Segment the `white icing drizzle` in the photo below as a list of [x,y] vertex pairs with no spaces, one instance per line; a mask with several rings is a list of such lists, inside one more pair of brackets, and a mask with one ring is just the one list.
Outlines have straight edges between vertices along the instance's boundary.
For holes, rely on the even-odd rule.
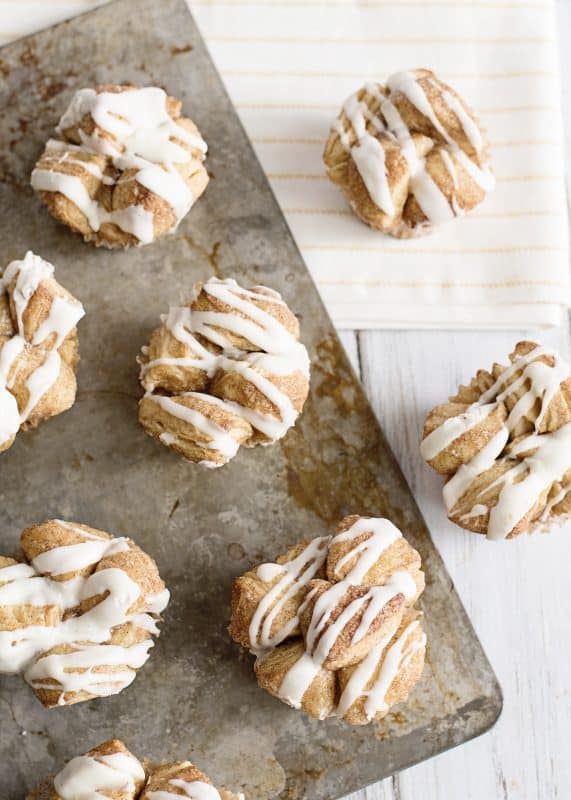
[[[306,348],[273,316],[257,305],[255,301],[285,305],[279,294],[261,287],[243,289],[232,279],[223,280],[212,278],[201,287],[202,291],[229,307],[230,312],[193,310],[189,306],[172,308],[162,321],[171,335],[190,349],[192,355],[178,358],[158,358],[142,362],[141,381],[147,392],[145,396],[176,417],[191,424],[210,440],[199,444],[205,448],[219,451],[226,462],[236,454],[239,444],[233,436],[197,410],[184,407],[174,399],[153,393],[154,386],[152,375],[148,372],[155,366],[166,365],[204,370],[210,380],[219,370],[237,373],[256,388],[275,409],[275,413],[267,413],[241,405],[233,401],[219,399],[205,392],[182,392],[177,397],[192,397],[220,407],[237,415],[266,436],[270,443],[282,437],[295,422],[298,414],[288,394],[271,381],[268,376],[282,377],[297,372],[309,378],[309,360]],[[262,352],[248,352],[237,350],[228,337],[230,333],[248,340]],[[218,353],[211,353],[197,338],[198,334],[221,349]],[[203,461],[206,466],[217,467],[219,463]]]
[[[147,800],[176,800],[183,797],[192,800],[221,800],[221,796],[217,789],[210,783],[200,780],[187,781],[176,777],[168,780],[168,785],[176,791],[162,790],[149,791],[147,787],[152,777],[148,778],[145,769],[139,760],[129,753],[120,751],[106,755],[99,755],[96,750],[92,755],[84,755],[73,759],[54,777],[54,788],[61,800],[108,800],[109,794],[133,797],[139,796],[138,791],[143,786],[142,792]],[[191,767],[190,762],[185,762],[181,767]],[[237,797],[244,800],[244,794]]]
[[532,508],[541,494],[549,489],[554,482],[561,479],[570,466],[571,458],[571,422],[552,433],[530,436],[513,446],[512,455],[534,449],[534,453],[525,457],[523,462],[528,472],[522,480],[516,483],[512,480],[516,476],[515,469],[503,476],[504,484],[495,506],[491,509],[488,530],[488,539],[503,539]]
[[[0,280],[0,294],[11,293],[16,315],[16,333],[1,345],[0,354],[0,443],[4,443],[17,433],[20,427],[29,417],[42,398],[51,388],[60,376],[61,358],[57,350],[85,313],[82,304],[70,297],[54,296],[48,316],[39,326],[30,340],[25,327],[24,316],[29,303],[42,282],[53,279],[55,267],[28,250],[23,260],[13,261],[6,268]],[[21,411],[10,389],[15,376],[9,377],[19,356],[31,347],[43,347],[48,347],[44,361],[33,371],[27,380],[26,387],[28,395],[25,407]],[[56,340],[47,343],[54,333]]]
[[[161,320],[170,334],[176,339],[191,350],[192,356],[172,358],[168,357],[154,359],[141,363],[141,379],[143,379],[152,368],[163,365],[204,370],[209,378],[213,376],[219,364],[219,356],[210,352],[194,335],[191,331],[191,310],[189,306],[177,307],[172,306],[167,315],[161,315]],[[143,355],[147,355],[149,348],[143,348]],[[150,388],[147,381],[147,388]]]
[[258,576],[262,581],[267,582],[281,576],[279,580],[262,599],[258,605],[249,626],[250,647],[252,652],[258,655],[262,655],[282,642],[299,626],[299,613],[272,634],[273,624],[289,600],[294,597],[314,578],[326,561],[330,536],[314,538],[296,558],[282,565],[270,563],[258,567]]
[[468,408],[465,412],[445,420],[442,424],[422,440],[421,447],[421,455],[428,461],[434,458],[457,439],[482,422],[496,407],[496,403],[484,404],[476,403]]
[[[421,445],[421,455],[430,462],[458,438],[480,423],[504,401],[511,396],[522,392],[503,424],[486,445],[467,463],[462,465],[444,486],[443,495],[447,510],[451,512],[477,478],[494,465],[523,419],[528,419],[539,400],[541,406],[533,423],[536,432],[510,448],[508,459],[514,459],[514,466],[482,490],[481,495],[502,484],[501,491],[496,504],[490,511],[487,534],[490,539],[505,538],[534,505],[540,495],[553,483],[561,479],[571,464],[568,447],[571,430],[571,424],[565,425],[554,433],[538,433],[551,403],[561,384],[569,375],[569,367],[557,352],[539,345],[526,354],[516,357],[511,365],[504,369],[492,385],[463,413],[447,420],[424,439]],[[460,518],[465,521],[488,512],[479,502]],[[536,449],[534,454],[519,460],[516,456]],[[552,359],[553,366],[539,360],[542,356]],[[527,473],[522,481],[514,482],[522,473]]]
[[54,787],[61,800],[108,800],[109,792],[129,793],[134,796],[138,783],[145,781],[145,772],[139,761],[129,754],[119,752],[114,754],[93,756],[85,755],[73,759],[54,777]]
[[[171,118],[167,110],[167,94],[161,89],[154,86],[117,93],[84,89],[78,91],[60,121],[58,128],[59,134],[79,124],[85,115],[90,115],[97,127],[94,133],[88,136],[79,128],[82,144],[79,148],[62,141],[50,140],[46,150],[65,153],[59,160],[80,164],[82,168],[108,185],[114,184],[114,179],[102,175],[98,165],[67,157],[68,153],[80,151],[90,155],[102,154],[108,157],[116,168],[122,171],[135,170],[134,180],[164,200],[171,207],[176,218],[174,230],[193,205],[195,197],[176,166],[196,163],[197,169],[200,163],[182,143],[203,155],[207,149],[205,142]],[[32,173],[32,186],[36,191],[59,192],[68,198],[85,215],[91,229],[96,232],[106,223],[112,223],[133,236],[143,245],[154,240],[154,219],[152,213],[137,205],[109,212],[89,194],[80,177],[46,169],[35,168]]]
[[257,577],[264,582],[271,582],[277,577],[282,575],[288,571],[285,566],[275,563],[266,563],[259,566],[256,571]]
[[84,149],[80,146],[76,146],[60,141],[53,139],[49,139],[46,145],[46,153],[43,157],[56,167],[66,164],[71,164],[79,166],[85,171],[92,175],[106,185],[112,185],[115,183],[114,179],[104,174],[101,167],[93,161],[79,158],[72,155],[75,153],[81,153],[86,155]]
[[[546,521],[551,513],[552,509],[561,503],[567,496],[571,490],[571,483],[562,487],[560,491],[550,500],[548,502],[541,516],[540,521]],[[1,572],[0,574],[0,581],[1,579]]]
[[[146,393],[145,397],[151,400],[171,415],[191,425],[207,438],[200,440],[200,446],[220,452],[225,458],[230,459],[236,454],[239,444],[231,435],[215,422],[196,409],[183,405],[174,398],[150,393]],[[180,398],[192,397],[203,402],[215,405],[224,405],[221,401],[206,394],[187,392],[176,396]],[[168,444],[168,440],[162,440]]]
[[509,430],[504,425],[471,461],[460,466],[454,475],[448,480],[443,489],[443,496],[446,507],[449,513],[465,493],[474,480],[480,475],[492,467],[496,460],[503,450],[509,439]]
[[[374,719],[377,714],[388,710],[386,696],[393,682],[401,670],[407,667],[415,653],[424,648],[426,644],[426,635],[423,631],[420,637],[412,637],[420,622],[415,620],[407,626],[390,647],[386,649],[395,634],[397,625],[379,644],[375,646],[361,663],[357,665],[342,693],[336,712],[339,717],[344,717],[356,701],[365,696],[364,711],[368,721]],[[373,684],[368,690],[367,687],[378,668],[380,661],[381,665]]]
[[[212,311],[192,311],[192,332],[201,334],[210,341],[224,348],[234,350],[233,344],[224,334],[224,330],[244,338],[266,353],[283,354],[299,350],[300,346],[294,336],[283,326],[281,322],[255,303],[256,300],[265,303],[272,303],[286,307],[285,303],[277,293],[268,294],[240,287],[235,280],[210,278],[202,287],[202,291],[232,308],[232,313]],[[245,318],[234,312],[240,312],[249,318]]]
[[363,180],[371,198],[376,205],[389,216],[394,216],[395,210],[389,186],[385,156],[385,151],[381,143],[376,137],[368,135],[360,140],[351,150],[351,155]]
[[458,187],[458,178],[457,171],[453,159],[451,155],[445,148],[441,148],[439,152],[441,157],[452,180],[455,191]]
[[[296,617],[271,636],[271,625],[287,601],[308,584],[335,545],[354,540],[367,533],[369,537],[351,549],[336,565],[336,574],[355,558],[355,563],[343,578],[330,586],[315,601],[305,640],[305,652],[286,674],[279,689],[279,696],[295,708],[300,708],[306,691],[320,671],[339,636],[349,622],[357,616],[362,618],[352,637],[351,646],[356,645],[366,637],[375,619],[386,605],[398,594],[403,594],[407,601],[411,601],[417,593],[416,582],[407,571],[395,571],[382,586],[371,586],[365,594],[349,603],[333,622],[331,616],[352,586],[363,584],[368,573],[382,555],[403,534],[387,519],[359,518],[348,530],[331,538],[315,539],[294,561],[281,565],[286,571],[278,582],[260,601],[250,625],[250,639],[252,650],[263,657],[264,649],[275,647],[295,630],[300,614],[314,598],[316,589],[308,593]],[[308,562],[308,548],[312,556],[319,553],[319,559]]]
[[[83,540],[76,544],[57,547],[37,555],[30,565],[19,565],[17,570],[10,566],[0,571],[0,607],[32,606],[37,609],[55,607],[59,611],[55,625],[36,625],[0,632],[0,672],[11,674],[21,672],[26,680],[35,688],[57,689],[60,693],[59,703],[65,704],[65,693],[85,691],[97,696],[104,696],[118,692],[131,683],[137,670],[145,663],[153,643],[151,638],[128,647],[107,644],[117,626],[132,623],[152,633],[158,633],[155,620],[149,614],[159,614],[167,605],[170,595],[166,589],[158,595],[145,597],[143,609],[134,615],[130,610],[141,597],[141,588],[124,570],[110,567],[91,574],[58,581],[49,576],[62,576],[98,564],[102,559],[130,549],[125,538],[101,538],[83,529],[64,524]],[[77,609],[84,600],[105,594],[104,599],[83,614],[67,616],[67,612]],[[43,655],[58,645],[72,645],[71,653]],[[122,670],[113,672],[113,667],[124,666]]]
[[[377,135],[382,133],[399,144],[409,168],[409,190],[417,201],[429,223],[439,224],[465,214],[454,193],[450,201],[427,170],[425,159],[418,157],[411,133],[391,99],[382,92],[377,84],[367,83],[364,88],[365,92],[376,99],[380,109],[374,114],[364,100],[359,100],[358,94],[351,95],[344,104],[342,111],[355,135],[353,143],[342,121],[338,118],[332,126],[346,151],[350,153],[373,202],[390,217],[396,215],[385,161],[385,151]],[[480,166],[483,155],[483,140],[478,126],[457,98],[432,79],[431,83],[457,118],[467,139],[474,149],[477,163],[465,153],[448,133],[438,118],[430,101],[415,74],[411,72],[401,72],[391,76],[386,83],[389,93],[402,93],[410,103],[431,122],[444,144],[436,145],[452,178],[454,189],[458,189],[458,178],[452,155],[482,190],[487,193],[494,188],[495,180],[487,164]],[[372,134],[368,125],[374,129]]]
[[[483,148],[482,136],[479,127],[458,99],[450,91],[441,91],[441,97],[447,105],[457,117],[460,123],[466,137],[476,152],[480,153]],[[433,81],[434,88],[440,91],[440,87]]]
[[181,790],[181,792],[159,791],[147,791],[146,795],[149,800],[176,800],[182,797],[190,798],[192,800],[221,800],[220,794],[212,784],[197,780],[188,782],[181,779],[174,778],[169,780],[169,784],[176,788]]
[[488,512],[487,506],[480,504],[475,504],[472,509],[461,517],[461,521],[466,521],[475,517],[481,516],[487,514]]

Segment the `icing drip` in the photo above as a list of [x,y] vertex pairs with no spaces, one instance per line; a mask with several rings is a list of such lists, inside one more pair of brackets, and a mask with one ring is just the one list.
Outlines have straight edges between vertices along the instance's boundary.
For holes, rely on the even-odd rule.
[[476,403],[468,408],[465,412],[447,419],[421,442],[421,455],[428,461],[434,458],[454,441],[482,422],[496,407],[495,403],[484,404]]
[[[490,440],[468,463],[461,465],[444,486],[443,495],[447,510],[451,512],[477,478],[491,468],[502,454],[512,435],[524,419],[531,420],[539,401],[539,410],[533,421],[535,433],[524,438],[512,446],[507,457],[513,460],[513,467],[484,488],[481,494],[486,493],[498,486],[502,486],[496,505],[490,510],[487,535],[491,539],[506,538],[520,520],[531,510],[540,496],[556,481],[560,481],[571,466],[568,447],[571,440],[571,423],[564,425],[553,433],[539,433],[539,429],[557,392],[569,374],[569,367],[556,352],[548,348],[538,346],[525,355],[517,356],[511,365],[504,369],[494,383],[464,413],[448,419],[425,438],[421,445],[421,453],[428,462],[435,458],[458,438],[482,422],[504,401],[521,393],[503,424]],[[460,518],[465,521],[488,512],[486,507],[479,503]],[[552,366],[536,359],[546,355],[554,361]],[[537,451],[519,460],[519,456],[530,450]],[[515,481],[525,472],[523,480]]]
[[[394,643],[386,650],[387,646],[395,634],[397,626],[377,645],[370,652],[356,668],[344,689],[338,704],[337,715],[342,718],[360,697],[365,697],[364,710],[368,721],[374,719],[377,714],[388,709],[386,696],[395,678],[410,662],[415,653],[424,648],[426,644],[426,634],[411,638],[420,623],[416,620],[407,626]],[[377,670],[379,663],[381,663],[377,676],[369,689],[366,688]]]
[[[305,639],[305,653],[290,669],[285,676],[279,690],[280,697],[296,708],[300,708],[306,691],[322,668],[339,636],[350,621],[361,614],[361,620],[352,637],[350,645],[355,646],[366,637],[375,619],[386,605],[398,594],[403,594],[407,601],[413,600],[417,592],[416,582],[407,571],[394,572],[382,586],[371,586],[366,594],[350,602],[333,621],[332,616],[349,589],[353,586],[361,584],[369,571],[379,558],[402,534],[389,520],[361,518],[348,530],[331,538],[326,545],[331,549],[336,544],[353,540],[365,533],[370,533],[369,538],[359,544],[340,560],[336,567],[337,572],[355,558],[355,562],[344,578],[331,585],[315,602]],[[273,598],[264,597],[255,614],[262,608],[261,617],[280,593],[276,593]],[[294,624],[289,623],[284,636],[275,636],[274,640],[265,639],[272,646],[291,633],[297,623],[297,617]],[[313,599],[316,590],[311,590],[300,609],[300,614]],[[259,627],[259,620],[252,621],[254,633]],[[298,585],[290,596],[298,592]]]
[[513,480],[518,473],[514,470],[503,476],[504,484],[496,504],[491,510],[487,535],[491,539],[503,539],[523,517],[531,510],[542,493],[548,490],[554,482],[561,479],[570,466],[571,440],[571,422],[552,433],[530,436],[513,446],[512,455],[534,449],[534,453],[525,457],[523,462],[527,470],[525,477],[517,483]]
[[[153,393],[154,386],[149,371],[159,365],[194,368],[204,371],[210,380],[219,371],[237,374],[254,387],[272,406],[274,413],[268,413],[227,400],[223,400],[204,392],[181,392],[175,397],[191,397],[229,411],[248,422],[254,430],[259,431],[271,442],[281,438],[296,421],[298,413],[288,394],[273,382],[270,377],[284,377],[296,372],[309,378],[309,358],[305,347],[274,317],[254,302],[272,303],[286,307],[278,292],[258,291],[259,286],[249,290],[241,288],[233,279],[220,280],[212,278],[201,287],[201,291],[228,307],[229,311],[211,311],[195,310],[189,307],[173,307],[162,320],[168,332],[191,351],[192,355],[179,358],[158,358],[143,362],[141,368],[141,380],[147,391],[145,396],[176,417],[192,425],[206,437],[206,441],[200,441],[200,446],[217,451],[228,461],[236,454],[240,444],[232,435],[199,411],[184,407],[174,399]],[[262,352],[247,352],[236,349],[229,334],[246,339]],[[198,340],[197,335],[222,349],[216,353],[211,352]],[[220,463],[203,461],[206,466],[217,467]],[[170,436],[161,440],[168,445]]]
[[[266,303],[270,302],[285,307],[285,303],[277,293],[268,294],[242,288],[232,279],[221,280],[212,278],[202,286],[202,291],[232,308],[231,314],[221,312],[196,310],[192,312],[192,332],[201,334],[210,341],[224,348],[235,349],[231,342],[224,333],[225,330],[248,340],[262,351],[275,354],[288,353],[292,351],[299,353],[301,347],[295,338],[280,322],[266,311],[255,304],[256,300]],[[244,313],[248,318],[246,319],[236,312]]]
[[385,160],[385,150],[377,138],[367,135],[358,142],[351,150],[351,155],[374,203],[389,216],[394,215],[395,211],[390,191]]
[[461,516],[461,520],[466,521],[472,518],[480,516],[487,514],[488,510],[486,505],[481,504],[477,504],[467,513]]
[[93,757],[88,755],[72,759],[54,778],[54,787],[61,800],[108,800],[109,792],[129,793],[134,796],[136,789],[136,784],[145,780],[145,772],[139,761],[132,756],[120,752],[112,754]]
[[[192,800],[221,800],[221,795],[211,783],[201,780],[193,780],[189,781],[174,777],[167,781],[168,789],[149,791],[148,787],[153,779],[152,768],[149,776],[140,761],[131,754],[121,750],[105,755],[99,753],[112,742],[102,745],[90,754],[74,758],[54,777],[53,784],[58,797],[62,800],[107,800],[112,795],[133,798],[144,795],[149,800],[177,800],[177,798],[188,798]],[[189,761],[179,765],[174,763],[172,767],[193,768]],[[244,794],[238,794],[237,799],[244,800]]]
[[[385,151],[378,137],[381,133],[398,143],[409,167],[409,190],[422,210],[429,223],[439,224],[465,214],[454,193],[450,201],[427,170],[425,158],[418,158],[411,132],[390,97],[381,92],[377,84],[367,83],[363,90],[377,101],[379,108],[376,113],[372,112],[364,100],[359,100],[359,94],[351,95],[343,105],[342,112],[349,124],[348,131],[340,119],[336,120],[332,127],[346,151],[351,155],[373,202],[391,218],[396,214],[385,163]],[[454,158],[485,193],[494,189],[495,181],[488,165],[480,166],[483,155],[484,143],[478,126],[456,97],[433,80],[429,81],[456,117],[465,137],[475,151],[475,160],[469,157],[449,134],[438,118],[429,99],[413,72],[401,72],[390,77],[386,84],[390,94],[400,93],[431,123],[443,143],[436,146],[453,181],[454,189],[458,189],[458,178]],[[354,141],[348,134],[353,129]]]
[[221,800],[220,794],[214,786],[203,781],[194,781],[188,782],[177,778],[169,780],[169,784],[182,791],[177,792],[163,791],[151,791],[146,793],[149,800],[176,800],[182,797],[189,798],[192,800]]
[[[228,432],[197,410],[183,405],[169,397],[147,393],[144,397],[150,399],[171,415],[193,426],[208,439],[199,441],[202,447],[219,451],[226,458],[232,458],[237,452],[239,444]],[[206,394],[189,392],[179,395],[179,397],[193,397],[202,401],[223,406],[223,402]],[[164,436],[169,434],[161,434]]]
[[299,613],[272,634],[273,625],[289,600],[297,595],[315,576],[325,563],[327,556],[330,537],[320,537],[311,541],[296,558],[282,565],[270,563],[261,565],[258,569],[258,577],[266,583],[280,576],[280,580],[260,601],[252,618],[249,629],[251,651],[259,655],[276,646],[287,638],[299,626]]
[[[57,619],[25,627],[0,632],[0,672],[11,674],[23,671],[26,681],[36,689],[57,689],[60,693],[59,703],[65,704],[65,693],[86,691],[95,696],[104,696],[118,692],[131,683],[137,670],[145,663],[153,643],[151,637],[129,646],[107,644],[118,627],[129,622],[151,633],[158,633],[156,622],[150,614],[159,614],[168,604],[169,594],[166,589],[158,595],[144,597],[144,607],[137,615],[130,612],[133,605],[141,600],[141,588],[124,570],[110,567],[82,576],[61,580],[62,576],[95,566],[104,558],[129,550],[128,540],[102,538],[80,528],[61,523],[82,538],[80,543],[53,548],[36,556],[30,566],[23,564],[0,569],[0,608],[29,606],[38,610],[55,608]],[[101,596],[102,600],[82,614],[76,614],[80,604],[91,598]],[[60,645],[71,645],[70,653],[42,655]]]
[[571,484],[568,484],[561,489],[547,504],[541,516],[540,520],[543,521],[547,520],[553,508],[560,504],[567,496],[571,490]]
[[[76,93],[58,126],[58,133],[65,135],[66,130],[78,126],[86,115],[90,116],[98,128],[89,136],[81,128],[77,129],[83,144],[79,148],[63,141],[49,140],[47,154],[64,152],[59,161],[81,165],[82,169],[102,180],[105,185],[112,185],[116,182],[108,176],[103,176],[99,167],[79,159],[69,159],[68,152],[81,152],[91,155],[105,155],[119,171],[136,170],[132,179],[164,200],[171,208],[176,219],[174,229],[191,208],[195,198],[177,166],[184,165],[186,172],[194,163],[199,169],[200,163],[189,149],[205,155],[207,147],[202,138],[188,131],[169,116],[167,108],[167,94],[155,86],[121,92],[96,92],[92,89],[83,89]],[[68,198],[85,215],[91,229],[96,232],[105,224],[114,224],[144,244],[154,240],[154,214],[139,205],[132,205],[127,208],[106,211],[101,204],[92,198],[80,177],[37,167],[32,173],[32,186],[36,191],[59,192]],[[119,184],[126,180],[121,176]]]
[[[0,294],[11,294],[16,316],[16,333],[0,346],[0,444],[4,443],[17,433],[21,425],[26,422],[44,395],[52,388],[60,375],[61,361],[58,349],[85,313],[82,304],[70,297],[54,296],[48,316],[39,326],[31,339],[27,333],[24,317],[29,303],[42,282],[52,280],[54,275],[54,267],[28,250],[24,259],[11,262],[6,268],[0,280]],[[45,360],[28,376],[26,387],[28,395],[25,407],[19,410],[16,399],[10,390],[15,376],[10,377],[19,356],[31,347],[46,348]]]

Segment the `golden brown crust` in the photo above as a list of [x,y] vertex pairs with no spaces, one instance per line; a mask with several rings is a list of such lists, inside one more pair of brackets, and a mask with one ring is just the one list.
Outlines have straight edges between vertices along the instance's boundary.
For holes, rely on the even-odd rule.
[[[444,475],[451,475],[463,464],[468,463],[502,428],[508,415],[507,410],[504,404],[499,404],[488,417],[469,431],[454,440],[433,459],[429,459],[428,463],[437,471]],[[463,404],[449,402],[436,407],[430,411],[425,420],[423,434],[424,438],[442,425],[445,421],[466,412],[470,406]]]
[[[269,581],[262,581],[257,574],[257,569],[252,569],[235,580],[232,589],[232,611],[229,632],[232,639],[246,648],[251,648],[249,628],[253,617],[260,602],[276,585],[280,579],[279,575]],[[294,620],[297,616],[301,605],[306,596],[306,590],[303,586],[298,592],[291,595],[276,615],[270,627],[270,637],[274,635]],[[304,540],[291,548],[284,554],[276,558],[276,564],[282,565],[292,561],[300,555],[310,542]],[[298,623],[290,630],[289,637],[301,635]],[[325,578],[325,567],[323,566],[316,573],[316,578]]]
[[[79,523],[69,526],[58,520],[48,520],[48,521],[31,526],[23,530],[20,539],[20,546],[25,559],[31,563],[39,555],[59,547],[72,545],[81,543],[84,539],[80,531],[84,531],[90,536],[99,539],[108,540],[112,538],[110,534]],[[95,566],[91,565],[82,569],[62,574],[51,574],[53,580],[66,581],[74,577],[90,575]]]
[[154,767],[150,767],[147,782],[139,800],[152,800],[152,792],[168,792],[173,795],[187,798],[188,794],[183,788],[172,783],[173,780],[178,781],[183,781],[187,783],[198,781],[211,785],[210,779],[202,772],[191,763],[187,761],[160,764]]
[[[255,666],[255,671],[258,685],[277,698],[287,702],[280,692],[283,681],[289,671],[305,655],[305,649],[302,643],[299,640],[279,645],[266,656],[257,660]],[[337,692],[335,673],[327,669],[321,669],[303,694],[301,709],[313,717],[321,720],[326,718],[332,714],[335,708]]]
[[[417,587],[417,595],[412,599],[407,601],[405,605],[413,605],[423,591],[425,586],[424,573],[421,568],[421,559],[419,554],[408,542],[404,537],[400,537],[384,550],[362,578],[361,585],[368,586],[382,585],[397,570],[406,570],[414,580]],[[350,552],[364,543],[372,536],[372,532],[368,531],[361,534],[351,542],[344,542],[333,539],[329,547],[326,565],[328,581],[334,582],[344,578],[355,565],[358,556],[346,559]],[[336,534],[345,533],[359,519],[359,515],[351,515],[344,518],[337,527]]]
[[[182,342],[173,335],[165,323],[152,332],[145,359],[149,366],[144,375],[144,386],[149,391],[161,390],[169,394],[175,394],[187,391],[188,387],[192,387],[192,391],[200,392],[206,389],[209,382],[208,371],[192,365],[176,363],[161,363],[162,359],[199,359],[198,349]],[[220,353],[222,349],[197,334],[196,338],[199,344],[214,355]]]
[[[285,304],[275,302],[274,293],[266,287],[257,285],[251,287],[249,291],[262,295],[267,294],[268,300],[243,294],[249,301],[279,322],[295,339],[299,339],[299,324],[297,318]],[[234,315],[246,320],[250,319],[247,313],[227,304],[221,299],[201,290],[203,285],[198,284],[196,293],[196,297],[190,305],[193,311],[207,311]],[[223,333],[233,348],[248,352],[254,352],[259,349],[257,345],[244,336],[230,330],[212,325],[213,329]],[[237,293],[239,297],[241,293],[238,289]]]
[[[357,613],[353,614],[337,636],[323,664],[324,668],[333,671],[360,662],[377,643],[384,639],[396,616],[401,617],[406,603],[404,594],[397,594],[388,601],[368,623],[366,635],[354,644],[353,639],[368,610],[368,604],[362,605]],[[313,617],[316,604],[321,596],[331,589],[332,585],[328,581],[312,580],[308,585],[307,601],[304,605],[300,615],[300,624],[304,638],[307,643],[307,633]],[[369,593],[370,586],[358,586],[350,585],[328,616],[328,624],[334,624],[355,600],[366,597]]]
[[[409,657],[405,657],[403,665],[388,686],[385,697],[385,707],[378,711],[373,718],[377,721],[383,719],[391,707],[407,700],[411,690],[419,680],[423,672],[425,653],[424,634],[420,623],[406,634],[406,630],[417,617],[414,613],[409,613],[404,616],[402,621],[376,665],[370,677],[365,686],[365,690],[349,708],[344,715],[343,719],[353,725],[359,725],[368,724],[371,720],[367,710],[368,693],[379,678],[387,653],[404,636],[402,643],[402,649],[404,653],[409,652]],[[342,695],[359,664],[342,668],[339,672],[339,690]]]
[[[146,396],[141,399],[139,406],[139,421],[147,433],[157,441],[168,444],[174,451],[189,461],[217,465],[223,465],[227,460],[223,454],[213,446],[213,440],[211,436],[198,428],[192,423],[178,417],[169,410],[164,408],[151,397]],[[202,416],[212,422],[219,429],[229,435],[239,444],[244,444],[253,436],[253,431],[248,422],[228,409],[212,403],[206,398],[180,395],[170,398],[176,405],[198,411]]]

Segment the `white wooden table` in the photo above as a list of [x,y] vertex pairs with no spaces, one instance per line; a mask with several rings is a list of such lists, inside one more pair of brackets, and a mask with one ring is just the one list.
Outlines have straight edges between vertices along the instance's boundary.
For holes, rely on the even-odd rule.
[[[420,460],[418,445],[425,412],[454,391],[459,382],[466,382],[479,367],[489,367],[494,360],[501,361],[520,338],[537,338],[569,355],[569,322],[557,329],[545,332],[343,332],[342,339],[430,529],[503,689],[505,708],[492,732],[351,796],[350,800],[531,800],[567,800],[571,794],[571,524],[546,536],[525,537],[497,544],[457,528],[447,521],[441,501],[441,479]],[[571,142],[571,0],[558,0],[558,12],[566,143],[567,183],[570,188]]]
[[[340,335],[398,459],[504,690],[504,711],[491,733],[351,796],[350,800],[563,800],[571,797],[571,525],[546,536],[526,537],[500,544],[490,543],[475,534],[466,533],[448,523],[441,502],[441,479],[422,463],[418,450],[422,421],[427,410],[453,392],[459,383],[467,381],[476,370],[504,358],[518,339],[539,336],[532,332],[344,332]],[[3,42],[99,4],[97,0],[36,0],[27,4],[35,11],[26,17],[26,29],[11,20],[9,13],[3,15],[0,36]],[[568,165],[571,161],[571,0],[558,0],[564,106]],[[569,328],[567,324],[541,335],[541,340],[569,353]],[[22,4],[0,0],[0,11]]]

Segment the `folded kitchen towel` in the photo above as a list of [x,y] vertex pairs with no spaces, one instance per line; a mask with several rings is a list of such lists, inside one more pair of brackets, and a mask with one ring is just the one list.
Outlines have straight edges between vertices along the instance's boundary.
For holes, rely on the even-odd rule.
[[[571,297],[569,272],[562,127],[554,3],[547,0],[190,0],[190,6],[335,323],[342,328],[505,328],[544,327],[557,324]],[[321,153],[330,127],[344,100],[368,80],[383,82],[392,72],[419,67],[429,68],[458,91],[475,110],[490,139],[496,189],[472,214],[443,226],[430,236],[400,241],[366,228],[349,210],[339,189],[326,179]],[[39,4],[24,1],[3,3],[4,16],[16,30],[45,26]],[[66,13],[80,8],[64,2]]]
[[[570,296],[560,97],[553,3],[548,0],[360,0],[194,0],[191,7],[332,316],[339,327],[500,328],[545,326],[558,323]],[[370,79],[382,82],[393,72],[418,67],[431,68],[472,104],[490,138],[493,169],[497,177],[497,188],[473,214],[442,227],[432,235],[402,242],[366,228],[348,209],[339,189],[325,178],[321,155],[328,131],[345,98]]]

